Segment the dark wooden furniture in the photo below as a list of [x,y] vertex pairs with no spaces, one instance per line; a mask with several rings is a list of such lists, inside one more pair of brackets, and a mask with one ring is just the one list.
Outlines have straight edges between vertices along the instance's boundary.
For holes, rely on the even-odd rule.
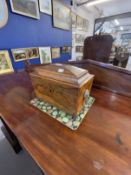
[[83,107],[86,99],[87,99],[90,93],[91,89],[93,83],[94,75],[89,74],[87,70],[79,68],[74,66],[63,64],[48,64],[50,65],[39,66],[34,68],[30,73],[31,80],[35,91],[36,96],[53,105],[65,111],[70,114],[75,116],[79,114]]
[[84,60],[91,59],[93,60],[102,62],[107,63],[109,62],[109,59],[111,52],[112,47],[113,39],[111,35],[93,35],[95,36],[87,37],[85,40],[84,45],[84,49],[83,58]]
[[69,64],[82,68],[89,70],[89,74],[90,73],[95,75],[94,83],[94,87],[100,88],[106,90],[108,90],[114,93],[116,93],[130,97],[131,97],[131,71],[129,71],[125,69],[113,66],[114,65],[108,64],[107,64],[91,60],[84,60],[82,61],[76,61],[67,63]]
[[71,174],[80,175],[131,175],[131,98],[125,97],[106,91],[93,88],[92,94],[96,99],[96,100],[80,127],[76,132],[72,131],[40,111],[32,107],[29,103],[33,90],[30,80],[26,72],[22,72],[16,74],[0,76],[0,99],[1,103],[0,108],[0,115],[1,117],[15,135],[20,142],[44,172],[44,169],[48,175],[73,175]]

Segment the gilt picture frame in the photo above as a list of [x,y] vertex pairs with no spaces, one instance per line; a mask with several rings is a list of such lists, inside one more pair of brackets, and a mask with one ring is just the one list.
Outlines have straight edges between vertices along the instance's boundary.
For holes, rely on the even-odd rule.
[[40,19],[40,15],[39,10],[38,0],[23,0],[25,1],[21,0],[10,0],[11,7],[12,11],[13,12],[17,14],[23,15],[29,17],[37,19]]
[[40,60],[41,64],[47,63],[51,63],[52,62],[51,55],[51,48],[49,47],[41,47],[39,48]]
[[14,72],[14,70],[12,65],[11,60],[9,56],[9,54],[7,50],[3,50],[5,51],[0,51],[0,75]]
[[52,15],[52,0],[39,0],[39,2],[40,12],[50,15]]
[[52,59],[60,58],[60,48],[56,47],[58,48],[52,48],[52,52],[51,50],[52,54]]
[[54,27],[65,30],[71,30],[71,9],[69,7],[59,0],[53,0],[53,23]]

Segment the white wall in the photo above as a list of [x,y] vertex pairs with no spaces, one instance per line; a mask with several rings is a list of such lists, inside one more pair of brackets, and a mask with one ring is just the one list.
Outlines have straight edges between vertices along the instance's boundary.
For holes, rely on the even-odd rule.
[[[72,29],[72,34],[80,34],[84,35],[85,38],[89,36],[92,36],[93,34],[94,29],[94,25],[95,19],[99,17],[99,13],[94,7],[94,10],[92,11],[88,10],[87,8],[83,6],[79,6],[79,7],[74,6],[73,8],[72,6],[72,11],[76,14],[84,18],[85,19],[87,19],[89,23],[88,28],[86,32],[84,31],[80,31],[77,29]],[[72,60],[78,60],[75,58],[80,57],[81,57],[81,59],[83,54],[81,53],[76,53],[75,46],[78,44],[74,45],[73,44],[72,53]]]

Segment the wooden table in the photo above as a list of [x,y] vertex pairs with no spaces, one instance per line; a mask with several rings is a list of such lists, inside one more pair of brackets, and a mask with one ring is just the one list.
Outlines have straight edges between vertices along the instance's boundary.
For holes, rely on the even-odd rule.
[[15,74],[2,76],[0,78],[0,115],[4,121],[15,135],[19,141],[32,157],[43,171],[45,171],[49,175],[131,175],[131,98],[118,95],[105,91],[97,89],[93,89],[92,94],[96,99],[95,103],[88,113],[86,118],[77,131],[72,131],[40,111],[32,107],[29,103],[33,91],[32,86],[27,74],[24,72]]

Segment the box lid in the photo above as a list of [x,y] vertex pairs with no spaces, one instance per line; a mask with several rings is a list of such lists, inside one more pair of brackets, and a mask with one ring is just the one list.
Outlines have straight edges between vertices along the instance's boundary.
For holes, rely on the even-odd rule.
[[33,75],[38,76],[42,78],[42,77],[47,79],[51,79],[51,80],[70,85],[70,86],[79,87],[83,86],[89,79],[93,77],[93,75],[89,74],[87,70],[83,69],[73,66],[65,64],[48,64],[50,65],[38,66],[40,67],[35,67],[32,73]]

